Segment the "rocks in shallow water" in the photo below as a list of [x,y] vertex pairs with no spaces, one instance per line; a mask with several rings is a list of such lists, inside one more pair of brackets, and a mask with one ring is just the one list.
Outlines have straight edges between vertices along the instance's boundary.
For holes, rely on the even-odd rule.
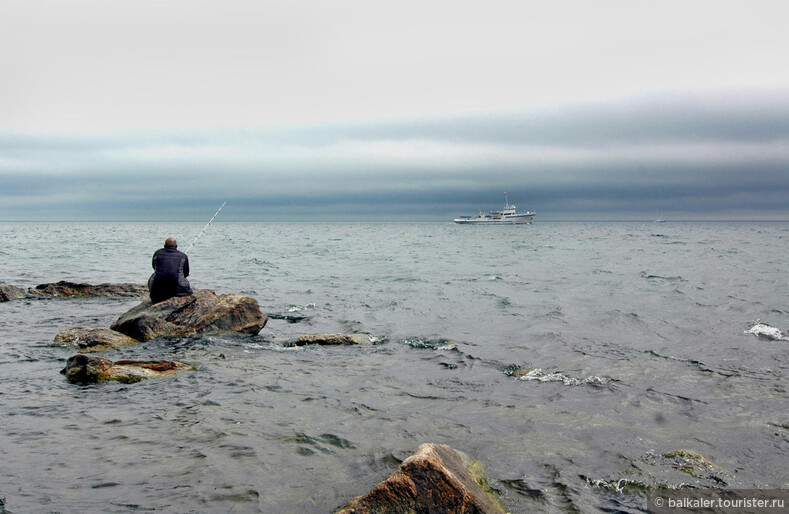
[[713,479],[720,482],[724,482],[721,478],[716,475],[724,469],[713,464],[701,455],[687,450],[678,450],[664,454],[663,458],[672,459],[676,468],[696,478],[700,478]]
[[4,284],[0,286],[0,302],[3,302],[20,299],[26,297],[26,292],[21,288],[12,285]]
[[53,344],[63,346],[77,347],[84,352],[91,352],[108,351],[132,345],[140,344],[140,342],[122,333],[106,328],[74,327],[62,331],[55,336]]
[[0,285],[0,302],[24,298],[28,296],[35,297],[95,297],[140,298],[148,296],[148,290],[146,285],[126,283],[106,283],[95,285],[84,283],[77,283],[65,281],[41,284],[26,290],[12,285]]
[[167,360],[125,360],[113,361],[98,357],[78,354],[68,359],[66,367],[61,371],[71,383],[90,383],[113,380],[125,383],[133,383],[148,378],[161,376],[192,369],[189,365]]
[[248,296],[229,294],[219,295],[209,290],[196,290],[194,295],[183,297],[175,297],[159,303],[153,304],[149,301],[144,302],[128,311],[111,325],[112,329],[144,342],[159,337],[181,337],[197,334],[227,332],[234,332],[256,336],[265,325],[268,318],[261,312],[257,300]]
[[310,344],[327,345],[351,345],[370,344],[374,342],[375,338],[368,334],[315,334],[311,335],[300,335],[295,342],[291,343],[292,346],[302,346]]
[[111,283],[106,283],[95,285],[83,283],[76,283],[65,281],[60,281],[56,283],[41,284],[28,289],[28,293],[33,296],[49,297],[146,297],[149,293],[146,285],[126,283],[113,284]]
[[291,324],[299,323],[309,319],[311,317],[297,314],[285,313],[268,313],[267,315],[270,319],[283,320]]
[[[589,485],[623,494],[636,494],[652,490],[672,490],[688,488],[716,488],[725,487],[737,481],[736,476],[722,467],[714,464],[698,453],[682,449],[661,454],[650,451],[630,463],[623,475],[612,475],[602,478],[594,478],[580,475]],[[695,478],[689,481],[688,476]]]
[[482,489],[479,483],[482,479],[479,473],[475,472],[468,456],[446,445],[422,444],[416,453],[404,461],[397,470],[365,495],[355,498],[336,513],[339,514],[391,512],[430,512],[501,513],[505,512],[498,502]]

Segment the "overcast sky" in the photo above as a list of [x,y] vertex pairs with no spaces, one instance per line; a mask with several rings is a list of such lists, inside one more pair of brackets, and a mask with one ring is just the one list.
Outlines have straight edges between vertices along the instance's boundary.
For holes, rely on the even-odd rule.
[[0,220],[157,220],[204,221],[226,200],[225,220],[404,219],[440,220],[500,207],[504,190],[520,209],[537,209],[538,220],[567,219],[684,219],[789,219],[789,68],[785,64],[789,39],[781,2],[633,1],[372,1],[42,0],[0,0]]

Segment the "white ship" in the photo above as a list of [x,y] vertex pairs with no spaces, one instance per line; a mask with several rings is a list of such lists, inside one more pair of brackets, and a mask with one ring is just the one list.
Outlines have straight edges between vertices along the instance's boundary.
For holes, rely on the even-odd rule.
[[487,213],[480,212],[477,216],[473,217],[469,216],[464,216],[454,219],[454,222],[460,224],[529,224],[533,223],[536,212],[528,211],[524,213],[516,213],[516,206],[508,204],[507,195],[508,194],[504,193],[505,201],[505,208],[501,211],[491,211]]

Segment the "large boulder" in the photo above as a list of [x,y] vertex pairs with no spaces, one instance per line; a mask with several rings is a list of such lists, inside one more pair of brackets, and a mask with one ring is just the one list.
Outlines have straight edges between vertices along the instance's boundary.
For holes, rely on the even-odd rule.
[[65,281],[60,281],[56,283],[41,284],[28,289],[29,295],[44,297],[127,297],[140,298],[148,296],[148,289],[146,285],[139,284],[125,283],[114,284],[110,283],[104,283],[96,285],[84,283],[77,283]]
[[145,301],[127,312],[111,325],[111,329],[120,332],[140,341],[145,341],[159,337],[182,337],[196,334],[234,332],[256,336],[266,324],[268,318],[260,310],[257,300],[248,296],[229,294],[217,295],[212,290],[195,290],[194,296],[176,297],[154,304],[149,301]]
[[114,380],[124,383],[135,383],[147,378],[168,375],[179,371],[190,370],[191,366],[178,362],[166,360],[125,360],[113,361],[98,357],[79,354],[68,358],[66,367],[61,371],[71,383],[91,383]]
[[116,350],[123,347],[140,344],[140,342],[122,333],[106,328],[94,328],[81,326],[67,329],[62,331],[55,336],[53,345],[79,348],[78,349],[83,352],[95,352]]
[[20,299],[26,297],[24,289],[12,285],[4,284],[0,286],[0,302],[3,302]]
[[480,485],[483,479],[467,455],[446,445],[422,444],[416,453],[404,461],[397,470],[365,495],[355,498],[341,509],[337,514],[420,512],[473,513],[501,513],[505,512],[497,500],[484,491]]

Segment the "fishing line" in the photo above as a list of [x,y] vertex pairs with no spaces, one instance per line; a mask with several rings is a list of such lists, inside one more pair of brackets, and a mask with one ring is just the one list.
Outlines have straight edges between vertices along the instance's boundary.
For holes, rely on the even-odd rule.
[[184,253],[188,253],[189,249],[194,245],[204,232],[226,204],[226,200],[220,207],[209,221],[205,226],[200,232],[194,240],[189,246]]

